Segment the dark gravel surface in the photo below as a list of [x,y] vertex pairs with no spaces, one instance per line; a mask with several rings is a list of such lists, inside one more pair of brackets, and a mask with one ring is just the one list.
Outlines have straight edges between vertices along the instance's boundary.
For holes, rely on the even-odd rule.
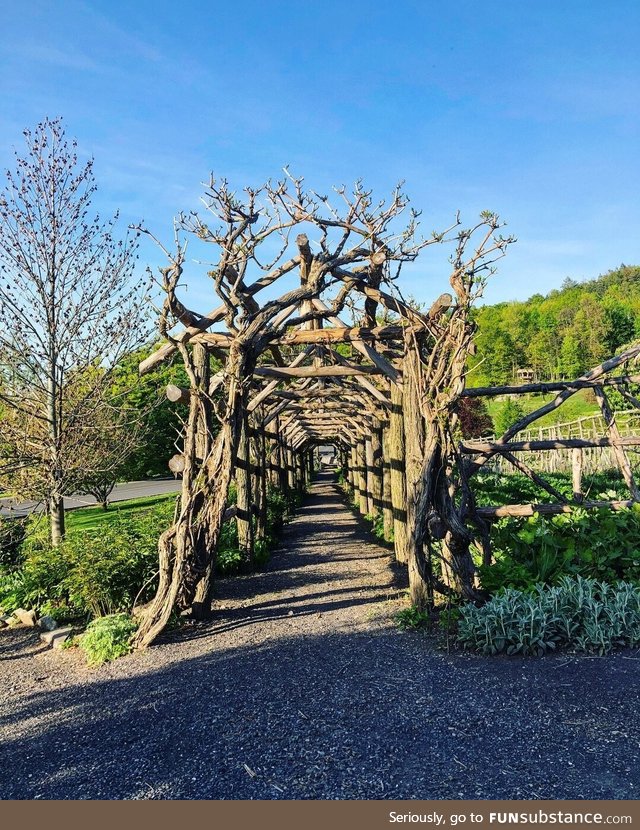
[[344,505],[336,488],[323,475],[296,519],[285,530],[282,546],[264,573],[220,582],[218,610],[214,623],[173,634],[150,650],[96,670],[84,668],[77,653],[42,650],[33,631],[22,629],[0,631],[0,797],[5,798],[212,798],[216,799],[471,798],[637,798],[640,791],[638,689],[640,654],[632,652],[601,658],[488,659],[445,653],[432,638],[420,633],[398,633],[392,622],[404,588],[388,554]]

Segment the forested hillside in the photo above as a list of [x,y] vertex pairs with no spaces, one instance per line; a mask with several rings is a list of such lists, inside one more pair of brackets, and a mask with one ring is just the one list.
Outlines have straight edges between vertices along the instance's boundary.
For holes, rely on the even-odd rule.
[[518,370],[531,369],[536,380],[551,380],[574,377],[600,362],[640,335],[640,266],[622,266],[595,279],[579,283],[567,278],[559,290],[554,290],[545,296],[537,293],[523,303],[514,301],[481,307],[476,313],[479,330],[476,338],[477,352],[473,360],[475,369],[469,375],[469,385],[505,384],[513,380]]

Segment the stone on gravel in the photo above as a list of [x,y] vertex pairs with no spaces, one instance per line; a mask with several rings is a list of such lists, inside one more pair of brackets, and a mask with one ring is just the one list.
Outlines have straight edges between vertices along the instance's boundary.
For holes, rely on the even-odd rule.
[[51,616],[45,615],[38,620],[38,626],[45,631],[51,632],[59,627],[55,619]]
[[31,610],[27,610],[21,608],[14,610],[14,615],[23,625],[31,627],[35,627],[37,624],[37,616],[35,611]]
[[0,615],[0,629],[9,626],[10,622],[13,618],[13,617],[12,613],[7,615]]
[[54,648],[60,648],[72,635],[74,630],[70,627],[66,627],[62,628],[58,628],[41,634],[40,639],[47,644]]

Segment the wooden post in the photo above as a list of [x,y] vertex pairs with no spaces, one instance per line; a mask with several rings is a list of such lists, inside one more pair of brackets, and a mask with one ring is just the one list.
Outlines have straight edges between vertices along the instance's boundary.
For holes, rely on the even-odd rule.
[[373,495],[375,474],[374,467],[374,456],[372,434],[368,434],[365,438],[365,457],[366,469],[365,473],[366,489],[366,514],[372,517],[376,514],[376,509]]
[[407,518],[407,503],[404,424],[403,417],[403,390],[395,384],[391,384],[391,408],[389,418],[388,434],[391,499],[393,518],[393,530],[396,561],[404,563],[408,561]]
[[294,455],[291,446],[287,443],[285,447],[287,481],[287,487],[290,492],[294,492],[296,488],[295,467]]
[[572,451],[572,477],[573,497],[576,502],[581,503],[585,499],[582,490],[583,449],[575,448]]
[[419,403],[418,377],[420,357],[414,348],[405,350],[403,385],[403,406],[405,445],[406,450],[405,463],[406,475],[407,545],[410,599],[413,606],[422,610],[428,605],[429,587],[426,575],[423,541],[423,524],[426,518],[420,514],[420,502],[422,491],[422,476],[425,447],[424,422]]
[[393,531],[394,525],[392,499],[391,484],[391,465],[390,439],[389,426],[387,423],[382,431],[382,471],[383,479],[382,502],[383,528],[385,541],[391,541],[393,538]]
[[253,441],[254,457],[252,467],[254,475],[253,487],[255,511],[255,538],[262,541],[265,539],[267,527],[267,473],[266,444],[264,431],[258,426],[254,431]]
[[356,447],[356,458],[357,488],[358,504],[361,515],[365,515],[368,509],[366,485],[366,460],[365,441],[363,437],[359,437]]
[[348,480],[351,490],[351,498],[354,503],[356,501],[359,481],[357,473],[357,444],[351,444],[349,455]]
[[242,569],[249,572],[253,566],[253,530],[251,505],[252,501],[252,495],[250,461],[250,445],[246,415],[243,414],[238,446],[236,465],[237,511],[236,517],[239,549],[242,561]]
[[372,461],[370,489],[373,505],[373,513],[377,515],[381,514],[383,509],[383,463],[382,440],[382,432],[380,422],[375,418],[373,418],[371,435]]

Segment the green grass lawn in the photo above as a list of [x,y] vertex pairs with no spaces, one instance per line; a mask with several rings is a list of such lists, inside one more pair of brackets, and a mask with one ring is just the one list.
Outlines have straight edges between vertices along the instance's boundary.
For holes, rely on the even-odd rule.
[[[597,414],[599,410],[591,390],[579,390],[557,409],[535,422],[533,426],[537,427],[551,426],[555,424],[574,421],[584,416]],[[517,397],[517,401],[526,415],[539,408],[556,397],[557,393],[544,395],[522,395]],[[489,397],[486,401],[489,413],[492,417],[496,416],[504,405],[504,401]]]
[[[119,518],[133,518],[157,506],[172,501],[178,494],[172,493],[122,501],[111,504],[107,511],[103,510],[101,506],[75,508],[66,512],[66,532],[69,533],[89,531],[94,532],[111,524]],[[48,536],[49,530],[46,514],[40,514],[38,517],[34,516],[31,533],[37,537]]]
[[111,523],[118,518],[132,518],[139,513],[175,499],[177,494],[173,493],[128,500],[111,504],[106,512],[102,507],[85,507],[67,511],[66,516],[66,526],[67,532],[76,531],[94,531]]

